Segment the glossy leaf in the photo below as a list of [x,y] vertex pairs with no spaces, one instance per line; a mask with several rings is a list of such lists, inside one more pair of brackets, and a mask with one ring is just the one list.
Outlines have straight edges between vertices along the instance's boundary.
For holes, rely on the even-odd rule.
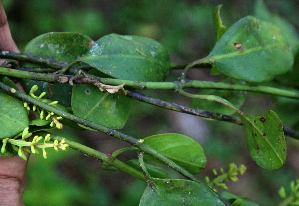
[[0,123],[1,127],[0,132],[0,139],[9,138],[14,136],[18,134],[24,130],[29,125],[28,112],[24,107],[22,102],[21,101],[2,92],[0,92]]
[[251,116],[243,114],[241,117],[246,131],[247,137],[247,143],[248,149],[253,160],[261,167],[267,169],[277,169],[283,166],[285,162],[286,158],[286,144],[282,124],[277,114],[270,110],[269,114],[262,116]]
[[151,206],[162,205],[160,206],[169,205],[191,205],[220,206],[224,205],[212,192],[205,187],[193,181],[178,179],[162,179],[152,178],[148,181],[148,185],[145,190],[141,198],[139,206]]
[[204,62],[210,63],[218,70],[228,76],[238,79],[254,82],[259,82],[286,72],[293,66],[293,55],[286,39],[279,28],[269,22],[263,22],[251,16],[247,16],[237,22],[225,32],[216,44],[212,51],[204,60]]
[[[6,152],[2,153],[0,151],[0,157],[9,157],[14,156],[18,154],[17,151],[16,151],[12,148],[11,144],[7,144],[6,147]],[[6,85],[10,86],[12,88],[16,89],[18,92],[18,88],[17,87],[8,77],[4,76],[0,76],[0,82],[4,83]],[[3,117],[0,111],[0,123],[2,118],[3,121]],[[10,132],[14,133],[14,128],[10,127],[11,131]],[[1,95],[2,93],[0,91],[0,105],[1,103]],[[22,114],[24,112],[23,108],[20,107],[19,109],[22,110]],[[0,149],[2,146],[2,141],[0,141]],[[1,131],[3,129],[2,126],[3,126],[1,122],[1,129],[2,127]],[[16,132],[13,136],[19,133],[20,132]],[[29,121],[27,120],[23,121],[25,122]],[[1,137],[0,137],[1,139],[5,139]],[[0,134],[1,136],[1,132],[0,130]],[[18,129],[21,131],[23,130]],[[17,100],[16,98],[15,100]]]
[[[86,36],[78,33],[62,32],[51,32],[39,36],[29,42],[24,49],[23,53],[54,60],[57,61],[66,62],[70,63],[74,61],[85,54],[94,42],[93,40]],[[57,100],[61,104],[65,106],[71,106],[71,95],[72,87],[67,84],[60,84],[56,83],[51,87],[51,91],[53,94],[52,100]],[[47,92],[47,96],[49,96],[48,89],[48,82],[40,82],[32,80],[22,80],[21,83],[24,88],[24,90],[28,93],[33,85],[38,85],[40,90],[35,93],[38,95],[42,92]],[[21,63],[20,67],[38,67],[38,66],[26,63]]]
[[[145,166],[150,175],[151,176],[155,178],[170,178],[170,177],[165,170],[159,167],[155,166],[154,166],[150,164],[145,163]],[[139,161],[137,160],[130,160],[125,162],[126,164],[142,172],[142,169],[140,168]]]
[[[194,174],[200,173],[205,167],[206,163],[206,159],[203,148],[197,142],[190,138],[184,135],[171,133],[172,134],[163,134],[151,136],[144,139],[144,143],[161,153],[181,166],[190,172]],[[146,154],[144,158],[161,163],[160,161]]]
[[216,37],[216,41],[218,41],[223,34],[227,31],[227,27],[223,25],[220,15],[220,10],[222,6],[223,5],[219,5],[217,6],[213,9],[213,12],[214,28],[214,29]]
[[[207,89],[197,93],[200,95],[210,95],[219,96],[225,99],[231,103],[235,108],[240,109],[243,104],[245,100],[245,93],[242,91],[219,90],[217,90]],[[191,107],[198,108],[203,110],[207,110],[212,112],[216,112],[228,115],[230,115],[236,112],[236,111],[227,106],[214,101],[207,101],[199,99],[192,99],[189,106]]]
[[233,206],[257,206],[259,205],[255,203],[250,200],[250,199],[242,197],[239,197],[233,194],[226,192],[224,193],[222,193],[221,196],[222,197]]
[[164,81],[170,69],[170,61],[168,52],[163,47],[163,46],[154,40],[145,37],[133,36],[126,36],[114,34],[110,34],[103,37],[96,42],[85,55],[77,60],[84,62],[104,73],[112,77],[126,80],[147,81]]
[[127,97],[120,93],[111,94],[107,92],[105,93],[101,92],[96,86],[90,85],[75,85],[73,89],[72,102],[72,106],[74,115],[78,116],[85,119],[92,121],[110,128],[122,128],[125,124],[130,113],[133,105],[134,100]]

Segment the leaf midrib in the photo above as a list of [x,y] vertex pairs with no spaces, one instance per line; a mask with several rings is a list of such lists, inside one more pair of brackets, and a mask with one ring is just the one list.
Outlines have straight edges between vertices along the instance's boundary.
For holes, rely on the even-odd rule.
[[277,45],[275,44],[271,44],[273,45],[269,45],[265,47],[261,46],[260,46],[253,48],[247,49],[242,52],[237,51],[229,53],[229,54],[216,55],[212,56],[208,55],[210,56],[207,56],[216,60],[226,59],[231,58],[233,58],[246,55],[252,53],[259,52],[265,50],[271,49],[277,47]]

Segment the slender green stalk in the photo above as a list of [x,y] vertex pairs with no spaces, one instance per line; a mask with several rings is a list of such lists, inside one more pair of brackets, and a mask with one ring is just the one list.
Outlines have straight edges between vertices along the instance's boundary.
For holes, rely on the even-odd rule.
[[111,157],[105,154],[93,149],[86,146],[70,140],[66,139],[63,137],[58,136],[51,134],[51,139],[57,140],[60,141],[63,139],[65,139],[66,144],[67,144],[72,148],[87,155],[99,160],[105,164],[111,166],[112,166],[126,173],[139,179],[143,181],[145,181],[145,177],[144,177],[143,173],[133,168],[119,160],[114,157]]
[[[95,80],[104,84],[113,85],[118,85],[125,84],[125,87],[153,90],[174,90],[178,88],[190,88],[213,89],[231,90],[238,91],[245,91],[261,93],[297,99],[299,99],[299,91],[290,89],[282,89],[266,86],[254,86],[239,84],[232,84],[220,82],[203,81],[191,80],[183,80],[176,82],[145,82],[135,81],[116,79],[107,78],[87,77],[84,77],[76,79],[75,83],[87,83],[91,80]],[[10,76],[20,78],[30,79],[50,82],[53,83],[57,82],[60,83],[66,83],[72,78],[76,76],[72,75],[48,74],[36,73],[30,72],[17,70],[8,68],[0,67],[0,75]],[[73,70],[77,72],[77,69]],[[62,82],[61,80],[65,80]]]
[[209,66],[210,68],[211,66],[209,64],[210,63],[208,58],[202,58],[204,59],[200,59],[193,62],[187,65],[182,74],[181,79],[186,79],[186,76],[190,69],[192,69],[192,67],[197,66],[207,67],[208,64]]
[[49,68],[33,67],[29,68],[19,68],[18,70],[30,72],[43,73],[51,73],[56,71],[55,69]]

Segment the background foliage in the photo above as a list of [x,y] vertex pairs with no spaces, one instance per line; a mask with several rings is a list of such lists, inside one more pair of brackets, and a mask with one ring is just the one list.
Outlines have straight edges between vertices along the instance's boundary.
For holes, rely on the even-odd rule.
[[[172,63],[192,61],[208,55],[215,43],[212,18],[213,7],[223,2],[221,14],[224,24],[229,27],[235,22],[246,15],[253,14],[253,2],[248,0],[235,0],[229,1],[209,0],[193,1],[151,0],[89,1],[78,0],[74,1],[40,1],[36,0],[24,1],[2,0],[3,4],[7,14],[14,39],[21,50],[33,38],[44,33],[54,31],[69,31],[80,32],[96,40],[104,35],[112,33],[137,35],[149,37],[158,41],[169,51]],[[202,145],[208,158],[206,169],[197,177],[203,180],[205,175],[212,176],[211,169],[223,167],[227,168],[229,163],[244,164],[249,168],[237,183],[229,183],[230,191],[236,195],[248,197],[262,205],[273,205],[280,201],[277,192],[280,186],[285,186],[288,190],[290,181],[298,178],[299,166],[297,149],[299,145],[296,141],[288,139],[288,155],[285,166],[278,170],[271,171],[260,168],[251,159],[247,151],[244,127],[222,122],[206,121],[194,116],[168,111],[139,102],[135,102],[134,108],[125,127],[121,131],[137,138],[141,138],[160,133],[176,132],[190,136]],[[101,170],[101,162],[69,149],[67,153],[50,153],[46,161],[40,156],[32,156],[29,161],[27,177],[28,181],[25,193],[25,205],[61,205],[138,205],[141,196],[146,184],[121,172],[108,172]],[[298,103],[288,99],[256,94],[249,94],[246,98],[246,103],[241,110],[251,115],[266,114],[270,107],[278,114],[284,124],[298,130],[298,115],[295,114]],[[88,131],[78,134],[69,129],[63,134],[69,138],[74,138],[88,146],[106,153],[111,152],[127,144],[102,134]],[[284,0],[276,1],[265,1],[271,13],[276,13],[286,18],[295,26],[299,26],[298,2],[294,0],[288,1]],[[182,104],[189,104],[185,99],[179,99],[177,94],[173,92],[144,91],[153,96]],[[203,69],[189,72],[194,78],[202,80],[213,80],[208,70]],[[179,71],[172,71],[168,80],[175,80],[179,75]],[[123,161],[130,158],[123,156]],[[277,108],[272,107],[279,102]]]

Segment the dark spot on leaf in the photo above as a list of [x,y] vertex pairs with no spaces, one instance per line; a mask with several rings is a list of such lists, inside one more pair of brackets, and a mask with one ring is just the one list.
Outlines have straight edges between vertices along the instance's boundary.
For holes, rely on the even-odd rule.
[[264,117],[263,116],[261,119],[260,117],[260,120],[263,124],[265,121]]
[[256,120],[255,120],[252,122],[256,123]]
[[280,141],[282,140],[278,139],[278,143],[282,142]]
[[263,136],[266,136],[266,133],[264,133]]
[[282,136],[282,139],[284,139],[284,136]]
[[90,94],[90,90],[88,89],[85,90],[86,94]]
[[285,148],[283,148],[283,152],[285,152]]
[[241,49],[242,47],[242,43],[233,43],[234,47],[238,49]]
[[257,144],[256,149],[259,150],[259,146]]
[[255,136],[258,136],[256,135],[258,134],[254,133]]

